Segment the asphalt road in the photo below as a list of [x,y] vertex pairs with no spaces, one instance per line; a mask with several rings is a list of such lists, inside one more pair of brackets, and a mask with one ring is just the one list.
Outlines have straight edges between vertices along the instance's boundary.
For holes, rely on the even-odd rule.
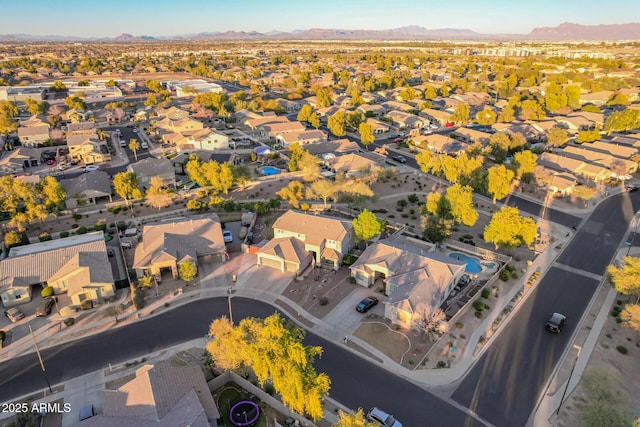
[[[542,392],[544,386],[564,351],[588,304],[597,289],[598,281],[579,272],[565,270],[563,266],[602,275],[619,246],[635,211],[640,208],[640,193],[623,193],[607,200],[599,205],[558,259],[556,264],[540,282],[500,334],[474,366],[453,394],[452,398],[497,426],[520,426],[524,425]],[[567,316],[567,324],[559,335],[551,334],[543,328],[546,317],[553,312],[560,312]]]
[[[209,324],[213,318],[228,313],[226,297],[195,301],[152,318],[67,344],[41,351],[50,382],[56,384],[101,369],[107,368],[109,363],[117,364],[202,336],[207,332]],[[323,356],[315,364],[317,370],[328,374],[332,381],[330,396],[351,408],[378,406],[395,415],[405,427],[440,426],[478,426],[483,425],[451,404],[443,401],[424,390],[344,349],[342,344],[330,342],[308,332],[305,343],[323,346]],[[31,354],[0,363],[0,401],[4,402],[46,387],[45,379],[39,367],[36,355]],[[274,313],[274,308],[261,302],[236,297],[233,301],[234,318],[238,319],[250,316],[264,317]]]

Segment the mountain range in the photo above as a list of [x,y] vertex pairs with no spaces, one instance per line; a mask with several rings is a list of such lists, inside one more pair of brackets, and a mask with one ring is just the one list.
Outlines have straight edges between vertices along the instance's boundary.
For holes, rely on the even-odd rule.
[[223,40],[572,40],[640,40],[640,23],[601,25],[583,25],[571,23],[564,23],[554,27],[537,27],[527,34],[485,34],[466,29],[445,28],[441,29],[429,29],[415,25],[385,30],[351,30],[314,28],[306,30],[295,30],[290,32],[272,31],[263,33],[255,31],[202,32],[195,34],[168,36],[136,36],[125,33],[113,38],[86,38],[69,36],[16,34],[0,35],[0,41],[6,42],[35,41],[52,41],[145,42],[179,40],[208,41]]

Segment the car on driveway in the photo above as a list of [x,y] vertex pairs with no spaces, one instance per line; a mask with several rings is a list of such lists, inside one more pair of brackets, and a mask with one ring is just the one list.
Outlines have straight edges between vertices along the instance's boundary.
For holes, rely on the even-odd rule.
[[400,155],[396,155],[395,157],[394,155],[392,159],[400,163],[406,163],[406,159],[402,156]]
[[555,333],[559,333],[566,322],[566,316],[559,313],[552,313],[549,317],[544,327],[551,332]]
[[231,231],[229,230],[224,230],[223,233],[223,238],[225,243],[229,243],[233,242],[233,236]]
[[360,312],[361,313],[365,313],[373,307],[378,304],[378,300],[377,298],[373,296],[369,296],[362,300],[356,307],[356,311]]
[[376,407],[371,408],[367,414],[367,420],[371,421],[384,427],[402,427],[402,424],[391,415]]
[[55,297],[47,297],[49,298],[44,298],[39,304],[35,314],[36,314],[37,317],[44,317],[48,316],[51,312],[56,302]]
[[148,145],[146,141],[142,141],[141,146],[141,148],[146,149],[148,149]]
[[83,168],[83,172],[89,172],[98,170],[100,168],[96,165],[88,165]]
[[13,307],[5,311],[5,314],[12,323],[14,323],[24,318],[25,316],[23,312],[17,308]]

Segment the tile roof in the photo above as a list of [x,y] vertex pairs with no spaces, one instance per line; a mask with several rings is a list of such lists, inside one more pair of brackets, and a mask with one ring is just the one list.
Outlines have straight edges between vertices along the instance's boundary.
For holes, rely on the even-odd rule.
[[103,171],[98,170],[87,173],[84,173],[74,178],[60,180],[60,184],[65,188],[68,197],[73,197],[73,195],[87,191],[101,193],[91,197],[97,197],[106,196],[111,194],[111,183],[109,174]]
[[266,254],[283,259],[287,261],[294,262],[298,264],[301,264],[312,255],[305,248],[305,243],[295,237],[289,236],[290,237],[276,238],[271,240],[258,250],[257,254]]
[[221,253],[226,250],[222,234],[222,230],[218,216],[213,214],[199,216],[175,218],[159,224],[144,226],[141,243],[135,248],[133,268],[146,268],[159,261],[166,260],[174,260],[178,264],[186,260],[196,261],[199,256]]
[[305,235],[303,241],[312,240],[320,240],[329,239],[335,241],[341,241],[349,232],[353,227],[351,221],[327,216],[302,213],[292,210],[288,210],[276,220],[273,226],[273,230],[280,229]]

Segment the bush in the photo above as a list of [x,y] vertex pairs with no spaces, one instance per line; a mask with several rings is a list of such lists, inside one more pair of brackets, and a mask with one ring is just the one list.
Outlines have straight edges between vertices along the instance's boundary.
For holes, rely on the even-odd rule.
[[620,345],[616,347],[617,351],[622,354],[625,355],[628,353],[628,349],[625,347],[621,345]]
[[75,323],[75,319],[73,318],[67,318],[63,321],[66,326],[71,326]]
[[72,217],[74,220],[78,220],[82,218],[82,215],[77,213],[74,213],[72,216]]
[[48,241],[52,240],[52,237],[49,232],[43,231],[45,232],[40,233],[38,237],[40,242]]
[[41,292],[41,296],[44,298],[46,298],[54,295],[54,291],[53,287],[50,286],[44,287]]
[[408,202],[406,200],[402,199],[397,201],[397,205],[399,208],[403,208],[407,206],[408,204]]
[[87,227],[83,226],[81,226],[76,229],[76,233],[79,235],[86,234],[88,232]]
[[275,392],[275,388],[272,383],[268,382],[264,384],[264,391],[271,396],[273,396]]
[[349,277],[349,281],[350,283],[355,285],[357,282],[356,283],[356,278],[354,277]]
[[504,269],[510,273],[514,271],[515,271],[516,267],[511,264],[507,264]]
[[321,306],[325,306],[327,305],[329,301],[327,297],[321,297],[319,301],[319,303]]
[[445,361],[438,361],[437,366],[439,368],[445,368],[447,365]]
[[352,254],[347,254],[343,259],[343,264],[346,265],[352,265],[358,258],[358,257]]
[[463,327],[463,323],[459,322],[458,321],[455,325],[456,328],[458,329],[462,329]]
[[488,299],[490,296],[490,290],[486,288],[483,288],[481,294],[482,298]]
[[481,311],[485,309],[485,303],[479,300],[476,300],[473,304],[474,309],[477,311]]
[[500,280],[507,282],[511,276],[511,272],[506,269],[504,269],[500,272],[499,276]]
[[410,195],[409,195],[407,200],[411,203],[414,204],[418,203],[419,199],[419,198],[415,193]]
[[515,271],[511,273],[511,278],[516,279],[518,279],[519,276],[517,272],[516,273]]
[[103,222],[99,221],[94,225],[94,230],[99,231],[106,231],[107,227],[107,224]]
[[378,209],[377,212],[380,213],[385,213],[385,214],[389,212],[385,209]]
[[116,224],[117,229],[121,231],[122,231],[126,230],[127,226],[125,222],[126,221],[118,221]]
[[202,211],[208,209],[208,207],[206,203],[198,199],[192,199],[187,202],[186,207],[189,211]]
[[65,238],[69,236],[71,234],[67,231],[63,231],[61,232],[60,233],[60,238]]

